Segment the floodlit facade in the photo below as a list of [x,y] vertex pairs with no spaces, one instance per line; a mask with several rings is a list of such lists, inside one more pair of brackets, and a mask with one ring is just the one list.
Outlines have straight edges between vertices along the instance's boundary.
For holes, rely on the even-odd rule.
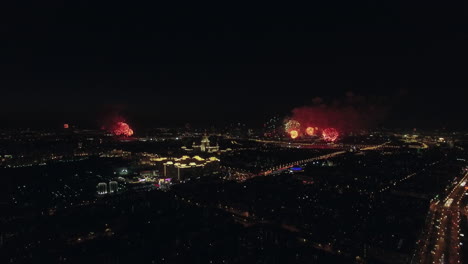
[[215,146],[211,146],[209,138],[205,135],[202,139],[200,145],[196,145],[195,142],[193,143],[192,148],[193,150],[198,151],[210,153],[217,152],[219,151],[219,146],[217,143]]
[[110,182],[109,183],[109,192],[110,194],[115,193],[117,193],[118,189],[118,183],[116,181],[112,181]]
[[206,158],[206,159],[199,156],[195,156],[191,157],[187,156],[184,156],[180,158],[160,159],[159,166],[162,166],[162,174],[164,178],[170,178],[176,181],[183,181],[189,178],[193,178],[205,176],[212,174],[217,172],[219,168],[219,159],[215,157]]
[[99,183],[97,186],[97,191],[99,195],[103,195],[107,194],[107,184],[105,183]]

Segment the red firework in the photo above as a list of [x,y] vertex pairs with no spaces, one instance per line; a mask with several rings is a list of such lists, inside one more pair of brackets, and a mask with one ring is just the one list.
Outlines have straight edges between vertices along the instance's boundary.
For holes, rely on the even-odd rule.
[[118,122],[113,126],[112,131],[112,133],[118,136],[126,136],[128,137],[133,135],[134,133],[133,131],[127,123],[123,122]]
[[336,141],[339,136],[339,131],[334,128],[327,128],[322,131],[322,136],[325,141],[332,142]]

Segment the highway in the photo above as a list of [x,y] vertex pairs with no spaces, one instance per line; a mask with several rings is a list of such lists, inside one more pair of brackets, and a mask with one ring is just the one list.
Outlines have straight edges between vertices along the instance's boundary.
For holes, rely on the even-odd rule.
[[418,242],[417,249],[412,261],[413,264],[420,263],[435,263],[433,264],[445,263],[456,264],[461,263],[460,254],[460,222],[461,212],[463,208],[462,200],[466,191],[465,187],[468,183],[468,171],[461,180],[453,187],[444,200],[431,201],[430,210],[426,222],[425,232],[423,236]]

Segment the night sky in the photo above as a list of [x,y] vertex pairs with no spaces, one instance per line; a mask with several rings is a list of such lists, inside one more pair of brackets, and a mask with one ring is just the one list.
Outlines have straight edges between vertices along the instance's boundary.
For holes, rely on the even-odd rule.
[[72,123],[82,127],[97,128],[100,119],[108,113],[117,112],[138,127],[156,127],[186,124],[214,125],[237,120],[258,126],[272,114],[288,114],[295,107],[310,104],[315,96],[339,101],[347,93],[388,98],[390,113],[383,124],[391,127],[466,128],[468,39],[467,3],[396,1],[379,1],[363,3],[352,1],[329,1],[313,6],[238,5],[234,2],[202,5],[197,1],[190,3],[176,3],[172,6],[155,4],[145,6],[131,2],[98,4],[94,1],[37,1],[30,6],[15,3],[2,11],[0,54],[0,86],[2,90],[0,109],[0,127],[57,127],[64,123]]

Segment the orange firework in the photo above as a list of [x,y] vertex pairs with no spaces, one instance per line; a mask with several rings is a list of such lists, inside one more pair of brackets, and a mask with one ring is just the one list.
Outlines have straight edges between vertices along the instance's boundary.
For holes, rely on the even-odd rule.
[[290,133],[290,137],[293,139],[295,139],[299,136],[299,132],[296,130],[292,130],[288,133]]
[[306,131],[307,135],[311,136],[314,135],[315,130],[314,127],[307,127]]

